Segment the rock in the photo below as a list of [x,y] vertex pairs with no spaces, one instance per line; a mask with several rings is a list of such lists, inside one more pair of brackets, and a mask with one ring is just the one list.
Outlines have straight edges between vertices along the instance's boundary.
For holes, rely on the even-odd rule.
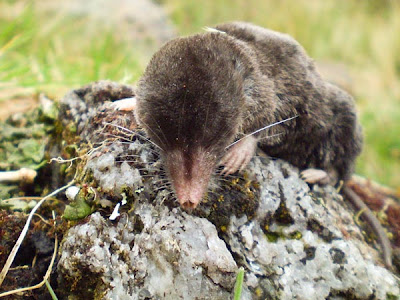
[[333,187],[310,187],[299,178],[298,170],[283,161],[255,156],[243,176],[238,175],[228,179],[214,178],[207,197],[191,215],[180,208],[165,181],[159,156],[152,144],[146,141],[142,131],[136,126],[132,113],[114,111],[105,100],[114,101],[122,89],[127,96],[135,94],[132,88],[108,82],[99,82],[68,94],[62,101],[61,116],[67,129],[69,122],[75,122],[81,148],[91,143],[94,149],[78,169],[86,173],[80,184],[95,190],[95,198],[121,205],[120,216],[114,221],[107,219],[112,210],[93,213],[85,223],[71,228],[65,236],[61,249],[61,256],[58,266],[59,282],[71,297],[103,299],[231,299],[238,267],[244,267],[245,273],[242,299],[386,299],[400,295],[399,284],[394,274],[383,267],[379,254],[365,239],[360,229],[353,221],[353,213]]
[[[140,299],[141,295],[152,298],[157,297],[162,297],[166,299],[228,299],[234,285],[237,266],[225,243],[219,238],[215,226],[205,219],[194,217],[182,212],[178,213],[177,209],[171,210],[167,207],[153,207],[150,203],[136,207],[134,217],[122,216],[116,224],[106,220],[97,213],[93,214],[88,223],[71,229],[65,239],[59,269],[63,275],[72,278],[80,278],[79,289],[87,290],[87,282],[94,281],[90,277],[97,278],[96,287],[103,283],[102,287],[105,299]],[[139,222],[142,230],[135,230]]]

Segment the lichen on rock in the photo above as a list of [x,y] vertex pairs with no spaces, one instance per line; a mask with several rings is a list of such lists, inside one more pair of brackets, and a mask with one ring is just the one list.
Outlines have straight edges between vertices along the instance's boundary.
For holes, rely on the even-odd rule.
[[[228,180],[213,179],[207,198],[191,215],[180,208],[166,181],[159,154],[136,125],[132,113],[113,110],[107,102],[134,95],[133,88],[108,82],[99,82],[68,94],[62,101],[62,116],[66,125],[74,122],[79,138],[75,139],[81,148],[94,149],[75,169],[85,173],[77,182],[88,191],[93,191],[90,204],[100,211],[93,214],[83,223],[71,228],[65,236],[61,249],[61,258],[58,265],[59,282],[73,296],[106,299],[228,299],[232,297],[236,273],[241,265],[246,270],[242,299],[384,299],[400,295],[398,281],[392,272],[384,268],[378,252],[366,242],[360,229],[353,221],[352,212],[333,187],[310,187],[299,178],[298,170],[283,161],[254,157],[244,174]],[[113,221],[108,219],[112,208],[100,207],[105,200],[114,205],[121,202],[120,217]],[[122,205],[121,198],[127,199],[127,204]]]

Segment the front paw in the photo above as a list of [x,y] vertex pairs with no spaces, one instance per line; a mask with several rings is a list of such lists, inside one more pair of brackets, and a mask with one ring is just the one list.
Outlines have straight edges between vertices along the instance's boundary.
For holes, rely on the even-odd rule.
[[247,165],[253,156],[257,145],[257,139],[253,136],[247,136],[229,148],[228,151],[222,159],[219,165],[224,165],[224,170],[220,173],[223,175],[228,175],[233,173],[237,171],[242,171]]
[[131,111],[135,110],[136,106],[136,98],[134,97],[130,97],[132,98],[127,98],[118,100],[111,103],[111,107],[115,109],[113,110],[127,111]]

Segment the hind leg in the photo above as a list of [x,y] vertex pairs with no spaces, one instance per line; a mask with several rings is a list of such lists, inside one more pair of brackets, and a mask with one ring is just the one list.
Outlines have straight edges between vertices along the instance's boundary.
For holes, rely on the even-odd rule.
[[312,184],[330,185],[334,185],[337,183],[338,179],[338,175],[336,171],[327,171],[320,169],[311,168],[304,170],[300,173],[300,177],[306,182]]

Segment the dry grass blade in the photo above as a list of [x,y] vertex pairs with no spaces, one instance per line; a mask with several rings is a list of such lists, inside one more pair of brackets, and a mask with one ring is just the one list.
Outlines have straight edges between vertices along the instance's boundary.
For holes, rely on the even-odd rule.
[[[26,235],[30,225],[33,216],[38,208],[48,199],[52,197],[62,191],[66,189],[73,184],[74,184],[75,180],[72,180],[71,182],[64,186],[56,190],[43,198],[42,199],[42,200],[37,203],[30,213],[27,220],[25,225],[21,233],[10,254],[0,274],[0,286],[1,286],[14,259]],[[1,297],[5,294],[3,293],[4,294],[0,294],[0,298]]]
[[[55,235],[55,242],[53,254],[51,261],[44,277],[42,281],[34,286],[17,289],[11,291],[5,292],[0,294],[0,297],[3,297],[22,292],[39,288],[43,286],[47,281],[49,279],[54,262],[56,257],[58,246],[58,240],[56,232]],[[53,210],[53,217],[55,220],[54,212]],[[55,222],[54,225],[55,227]]]

